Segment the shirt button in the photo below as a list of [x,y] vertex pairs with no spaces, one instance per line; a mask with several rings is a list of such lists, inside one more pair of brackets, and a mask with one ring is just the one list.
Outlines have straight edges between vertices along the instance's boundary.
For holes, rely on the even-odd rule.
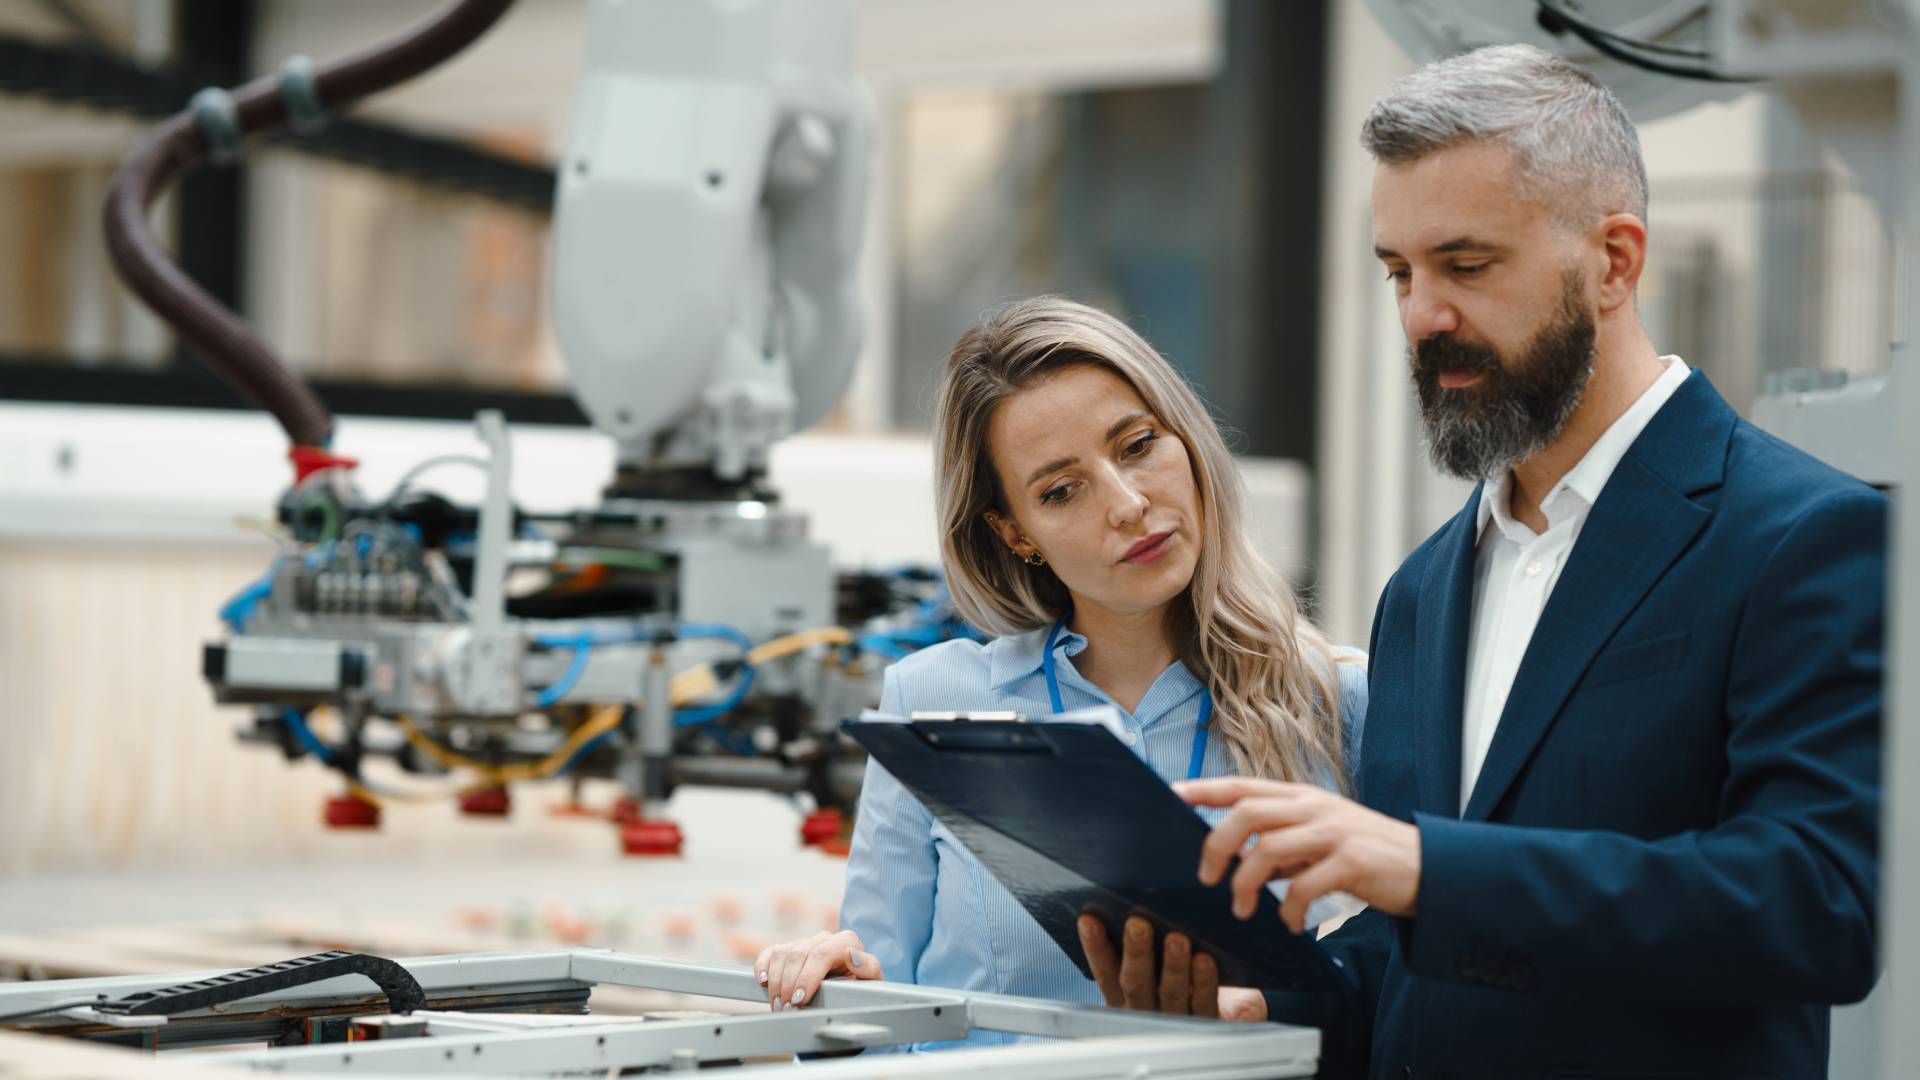
[[1123,733],[1122,740],[1125,745],[1132,746],[1138,742],[1138,735],[1132,731],[1127,731]]
[[1535,577],[1545,571],[1546,565],[1542,560],[1532,560],[1525,568],[1525,573],[1530,577]]

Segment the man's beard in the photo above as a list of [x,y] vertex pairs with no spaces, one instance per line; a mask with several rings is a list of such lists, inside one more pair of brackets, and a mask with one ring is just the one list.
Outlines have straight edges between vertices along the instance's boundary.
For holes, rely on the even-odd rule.
[[[1518,363],[1503,367],[1499,353],[1489,346],[1458,341],[1450,336],[1427,338],[1408,350],[1418,396],[1428,453],[1435,467],[1450,476],[1476,481],[1512,467],[1553,442],[1559,436],[1580,401],[1592,373],[1595,354],[1595,326],[1580,278],[1568,271],[1558,312],[1528,342]],[[1478,372],[1485,377],[1470,386],[1448,389],[1438,385],[1441,371]]]

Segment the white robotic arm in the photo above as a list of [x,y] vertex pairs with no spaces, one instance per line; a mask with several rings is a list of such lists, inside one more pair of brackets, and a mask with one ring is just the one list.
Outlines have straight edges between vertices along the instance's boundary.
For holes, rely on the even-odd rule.
[[737,482],[762,470],[771,443],[824,417],[844,388],[861,341],[862,314],[854,268],[862,229],[872,125],[870,104],[851,72],[855,7],[847,0],[655,0],[642,4],[594,0],[589,9],[584,68],[557,197],[553,284],[557,330],[577,397],[595,423],[619,441],[621,470],[708,471],[720,483]]

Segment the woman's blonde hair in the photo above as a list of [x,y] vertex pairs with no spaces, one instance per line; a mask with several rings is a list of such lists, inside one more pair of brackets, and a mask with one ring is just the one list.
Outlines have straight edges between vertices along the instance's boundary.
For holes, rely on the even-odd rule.
[[1215,722],[1241,775],[1311,782],[1330,775],[1346,787],[1339,693],[1332,648],[1311,621],[1301,616],[1287,583],[1258,553],[1246,534],[1243,485],[1234,461],[1211,415],[1185,380],[1138,334],[1110,314],[1064,298],[1042,295],[1000,308],[959,338],[943,370],[935,416],[936,499],[943,559],[954,604],[963,617],[994,634],[1013,634],[1053,625],[1071,606],[1068,590],[1048,566],[1033,567],[1013,556],[983,515],[1010,507],[989,453],[988,434],[993,413],[1007,398],[1071,368],[1087,364],[1108,369],[1129,383],[1161,424],[1187,447],[1197,488],[1203,539],[1189,588],[1168,609],[1169,628],[1178,657],[1207,683],[1215,701]]

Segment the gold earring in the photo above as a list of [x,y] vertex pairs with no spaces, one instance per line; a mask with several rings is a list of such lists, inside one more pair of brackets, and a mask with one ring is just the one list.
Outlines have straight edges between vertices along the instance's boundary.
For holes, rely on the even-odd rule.
[[1031,566],[1037,567],[1045,565],[1046,559],[1036,550],[1023,557],[1025,562]]

